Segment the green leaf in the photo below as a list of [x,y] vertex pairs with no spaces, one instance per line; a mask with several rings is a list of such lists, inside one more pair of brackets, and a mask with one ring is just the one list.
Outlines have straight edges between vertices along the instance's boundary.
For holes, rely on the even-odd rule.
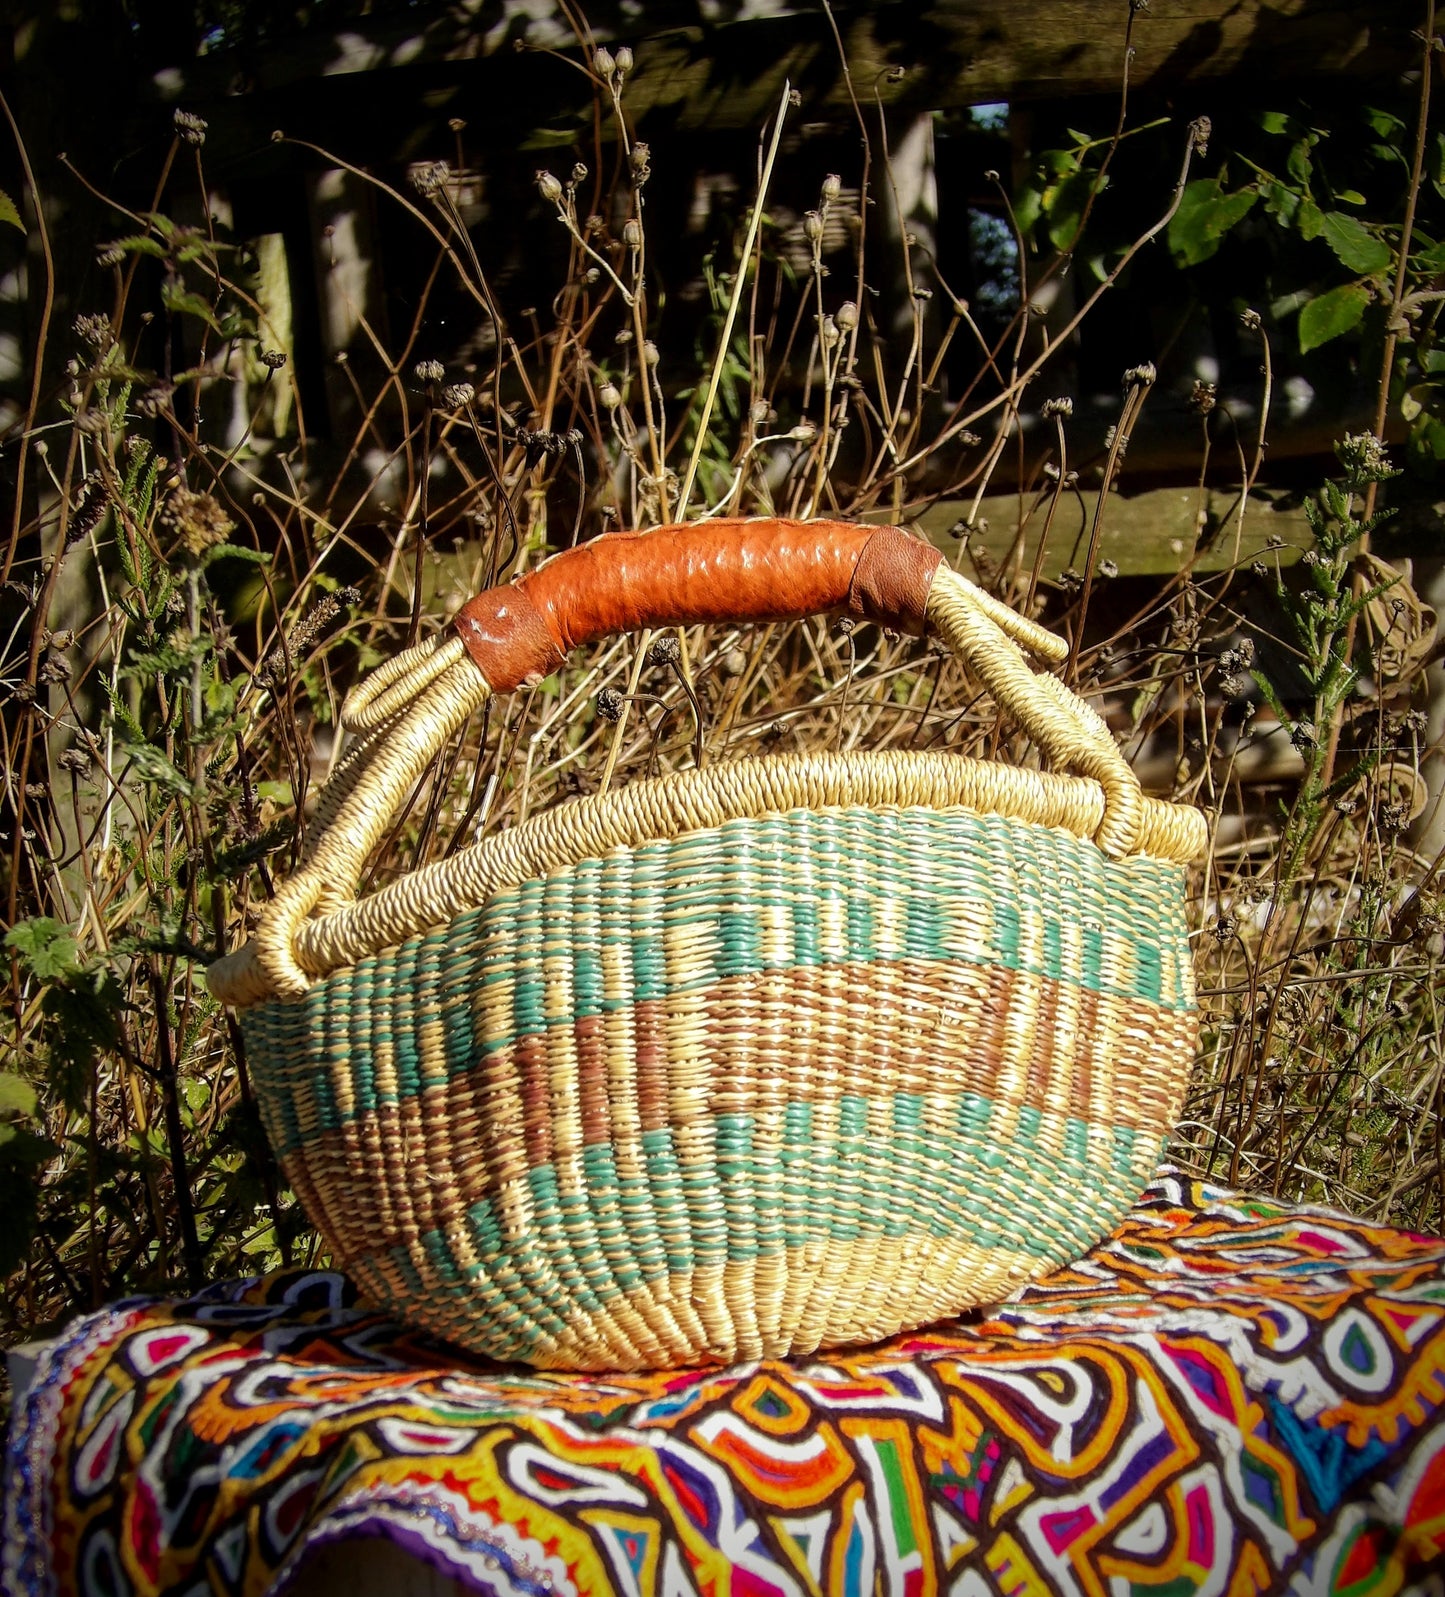
[[36,1113],[37,1095],[30,1083],[14,1073],[0,1071],[0,1114],[15,1114],[28,1117]]
[[1188,185],[1168,230],[1168,240],[1171,251],[1181,265],[1194,265],[1214,256],[1224,235],[1247,214],[1259,197],[1257,189],[1251,187],[1225,194],[1219,178],[1197,180]]
[[1301,196],[1289,186],[1272,179],[1259,181],[1258,190],[1268,214],[1287,226],[1294,222],[1301,205]]
[[131,772],[140,781],[167,789],[187,797],[193,794],[193,784],[184,776],[158,747],[147,742],[130,742],[125,745],[125,752],[131,766]]
[[223,542],[203,552],[200,563],[203,568],[218,560],[231,559],[239,560],[259,565],[264,565],[270,563],[271,557],[267,552]]
[[6,192],[0,190],[0,223],[7,223],[16,228],[22,233],[26,233],[26,228],[15,203]]
[[19,922],[5,935],[5,946],[15,952],[37,980],[45,981],[61,980],[80,971],[81,965],[76,941],[60,923],[49,917],[42,916]]
[[1106,179],[1095,172],[1080,172],[1062,181],[1046,194],[1044,208],[1048,223],[1048,238],[1055,249],[1062,250],[1073,246],[1077,241],[1085,208],[1093,195],[1099,191]]
[[1312,166],[1311,151],[1317,141],[1313,135],[1306,135],[1294,144],[1287,159],[1287,172],[1302,187],[1307,189],[1310,184],[1313,170]]
[[1301,125],[1287,113],[1275,111],[1266,111],[1258,114],[1258,123],[1262,130],[1268,134],[1299,138],[1303,131]]
[[1360,284],[1346,284],[1309,301],[1300,312],[1299,323],[1300,350],[1304,353],[1318,347],[1351,330],[1358,325],[1371,298],[1369,290]]
[[157,240],[147,235],[132,235],[113,240],[108,248],[118,249],[128,254],[145,254],[155,258],[164,258],[167,252],[164,246]]
[[1308,241],[1320,236],[1324,226],[1324,215],[1312,198],[1306,197],[1301,202],[1297,217],[1297,226],[1302,238]]
[[1354,188],[1336,191],[1335,197],[1339,202],[1357,206],[1366,204],[1366,197]]
[[1364,274],[1374,274],[1382,271],[1390,264],[1391,252],[1387,243],[1370,232],[1356,217],[1333,210],[1323,216],[1323,237],[1336,256],[1349,270]]
[[218,333],[222,330],[221,325],[204,299],[177,283],[165,283],[161,290],[161,300],[166,309],[174,313],[197,317]]

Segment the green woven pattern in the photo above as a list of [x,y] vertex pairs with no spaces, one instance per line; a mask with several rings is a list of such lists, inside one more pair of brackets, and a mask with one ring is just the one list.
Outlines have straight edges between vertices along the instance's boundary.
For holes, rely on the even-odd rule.
[[[575,866],[504,893],[446,927],[325,979],[300,1004],[259,1006],[242,1014],[257,1069],[294,1077],[313,1098],[319,1130],[333,1131],[350,1115],[382,1104],[370,1059],[389,1004],[401,999],[402,1012],[393,1030],[398,1090],[411,1096],[493,1051],[554,1027],[771,969],[913,960],[1027,972],[1181,1013],[1193,1010],[1193,993],[1179,867],[1150,859],[1110,865],[1092,845],[1056,831],[991,817],[917,810],[901,816],[854,810],[740,821]],[[478,987],[511,984],[509,1024],[491,1033],[475,1021]],[[543,968],[560,958],[570,966],[571,1000],[565,1010],[546,1010]],[[434,1016],[446,1029],[444,1056],[424,1059],[412,1022],[416,1015]],[[327,1056],[347,1060],[348,1105],[337,1104],[330,1076],[314,1074],[319,1040]],[[283,1096],[273,1134],[282,1157],[301,1146],[300,1125]],[[691,927],[687,968],[669,972],[663,931]],[[627,970],[619,991],[608,992],[602,974],[604,948],[622,949]]]
[[[445,1335],[502,1357],[602,1365],[736,1355],[875,1335],[989,1298],[1085,1250],[1129,1205],[1154,1166],[1182,1090],[1195,1024],[1180,867],[1142,858],[1115,864],[1066,832],[960,811],[847,809],[744,820],[576,864],[498,895],[483,908],[320,981],[302,1001],[247,1009],[242,1020],[268,1130],[301,1197],[368,1292]],[[874,1260],[856,1281],[853,1258]]]

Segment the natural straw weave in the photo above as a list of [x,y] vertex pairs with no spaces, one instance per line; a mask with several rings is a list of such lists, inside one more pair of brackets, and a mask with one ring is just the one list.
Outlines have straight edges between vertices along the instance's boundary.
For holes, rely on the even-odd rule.
[[279,892],[253,944],[211,969],[212,990],[239,1007],[262,1114],[288,1177],[337,1258],[372,1299],[472,1350],[546,1367],[624,1369],[793,1354],[882,1338],[1003,1295],[1085,1250],[1124,1213],[1152,1172],[1179,1106],[1197,1029],[1182,869],[1206,841],[1197,812],[1144,799],[1102,723],[1054,679],[1030,670],[1012,639],[1057,658],[1057,642],[940,568],[927,617],[1054,760],[1085,773],[1068,777],[923,752],[754,759],[659,779],[568,804],[354,903],[363,863],[420,772],[489,691],[457,643],[412,652],[376,672],[346,707],[361,736],[323,795],[315,854]]

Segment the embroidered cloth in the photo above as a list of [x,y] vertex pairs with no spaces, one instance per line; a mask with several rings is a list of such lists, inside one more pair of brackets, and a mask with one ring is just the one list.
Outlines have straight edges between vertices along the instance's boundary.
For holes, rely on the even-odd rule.
[[1445,1557],[1445,1242],[1201,1185],[1164,1172],[1117,1231],[1082,1260],[999,1307],[870,1349],[802,1361],[642,1376],[555,1375],[470,1361],[360,1306],[342,1275],[295,1271],[215,1286],[189,1300],[131,1299],[78,1321],[43,1354],[28,1391],[16,1395],[7,1450],[0,1586],[6,1593],[188,1594],[304,1591],[306,1557],[339,1538],[386,1535],[478,1591],[500,1597],[760,1597],[764,1594],[1177,1597],[1187,1593],[1441,1593]]

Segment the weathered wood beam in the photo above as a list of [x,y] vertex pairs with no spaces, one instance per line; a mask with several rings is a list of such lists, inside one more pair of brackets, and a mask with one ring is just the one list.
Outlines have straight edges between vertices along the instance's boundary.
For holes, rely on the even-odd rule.
[[[1175,486],[1132,494],[1111,493],[1104,509],[1097,561],[1111,561],[1121,577],[1173,575],[1193,559],[1193,571],[1204,574],[1263,559],[1285,565],[1296,563],[1313,540],[1300,498],[1264,490],[1250,496],[1240,519],[1238,492]],[[970,528],[971,501],[939,501],[908,521],[967,571],[971,563],[987,574],[1008,562],[1025,572],[1032,569],[1047,520],[1048,496],[986,496]],[[1082,573],[1099,496],[1096,488],[1062,495],[1039,566],[1040,576],[1053,582],[1069,567]],[[1393,555],[1438,555],[1442,546],[1442,506],[1427,495],[1408,499],[1395,520],[1386,523],[1375,540],[1382,553]],[[893,522],[893,512],[878,510],[861,519],[881,523]]]
[[[1127,0],[1055,0],[1030,7],[998,5],[997,0],[864,4],[842,0],[834,8],[857,98],[901,111],[943,109],[1006,99],[1019,102],[1118,92],[1130,9]],[[784,77],[801,93],[803,116],[849,114],[850,88],[824,8],[806,3],[669,3],[648,5],[643,21],[613,0],[598,0],[584,8],[596,42],[633,46],[637,64],[626,90],[631,112],[671,111],[680,127],[726,128],[753,124],[776,100]],[[377,96],[388,96],[388,82],[411,76],[496,85],[513,104],[532,55],[553,50],[580,61],[582,50],[560,7],[454,4],[405,24],[360,21],[342,30],[316,29],[273,49],[218,53],[158,72],[152,86],[160,99],[198,101],[272,94],[312,83],[325,96],[324,80],[368,75]],[[1133,17],[1130,79],[1135,88],[1169,89],[1207,79],[1305,80],[1347,75],[1357,82],[1406,70],[1417,50],[1410,37],[1419,9],[1405,0],[1381,0],[1369,7],[1342,0],[1156,0]],[[562,70],[548,78],[569,105],[552,96],[544,109],[549,126],[591,114],[592,90],[580,72]]]

